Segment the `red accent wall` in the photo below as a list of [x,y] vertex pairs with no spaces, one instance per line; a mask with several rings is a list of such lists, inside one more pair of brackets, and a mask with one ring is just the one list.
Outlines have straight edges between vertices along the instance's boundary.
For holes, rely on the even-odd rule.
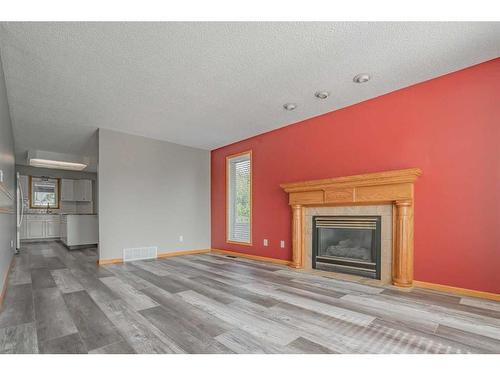
[[[211,154],[212,247],[280,259],[291,259],[291,211],[287,203],[287,196],[278,185],[282,183],[414,167],[422,168],[423,174],[415,185],[415,279],[423,281],[479,290],[500,293],[500,58],[397,91],[342,109],[214,150]],[[253,150],[253,246],[228,245],[225,241],[225,156],[249,149]],[[269,239],[269,247],[262,247],[263,238]],[[279,240],[287,241],[284,250],[279,247]]]

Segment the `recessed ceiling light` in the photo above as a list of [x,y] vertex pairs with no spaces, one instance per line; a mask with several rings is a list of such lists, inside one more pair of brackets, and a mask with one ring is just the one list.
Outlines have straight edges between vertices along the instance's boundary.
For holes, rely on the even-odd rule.
[[283,108],[288,111],[294,111],[292,110],[296,109],[297,105],[294,103],[287,103],[283,105]]
[[372,77],[368,74],[366,73],[363,73],[356,75],[353,79],[353,81],[356,83],[364,83],[370,80],[371,78]]
[[321,99],[325,99],[329,97],[330,93],[327,91],[319,91],[315,93],[315,97]]

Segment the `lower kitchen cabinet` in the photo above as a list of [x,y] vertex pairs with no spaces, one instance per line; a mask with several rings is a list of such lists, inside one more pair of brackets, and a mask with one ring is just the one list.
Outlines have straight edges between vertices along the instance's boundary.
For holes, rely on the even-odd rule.
[[58,215],[25,215],[25,223],[23,223],[24,228],[22,228],[21,233],[21,239],[45,239],[60,238],[60,220]]
[[43,220],[31,220],[27,221],[27,231],[28,237],[29,239],[34,238],[44,238],[45,236],[45,221]]
[[46,237],[52,238],[55,237],[59,237],[60,235],[60,225],[59,220],[55,221],[47,221],[45,224],[45,233]]

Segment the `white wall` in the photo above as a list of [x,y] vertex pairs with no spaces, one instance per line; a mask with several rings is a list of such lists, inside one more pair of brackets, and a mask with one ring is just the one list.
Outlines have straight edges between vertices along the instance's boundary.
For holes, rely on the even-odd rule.
[[[4,178],[3,185],[12,196],[15,197],[15,169],[14,144],[12,128],[8,105],[3,69],[0,58],[0,168],[3,172]],[[15,213],[11,214],[0,213],[0,292],[2,291],[14,250],[11,246],[11,241],[15,242],[16,234],[15,219],[16,221]],[[15,203],[13,202],[14,213],[15,211]]]
[[[148,246],[157,246],[159,252],[171,252],[183,250],[202,249],[210,249],[210,151],[187,147],[167,142],[101,129],[99,133],[98,194],[99,198],[99,250],[101,259],[109,259],[122,258],[124,248]],[[183,243],[178,240],[181,234],[184,239]]]

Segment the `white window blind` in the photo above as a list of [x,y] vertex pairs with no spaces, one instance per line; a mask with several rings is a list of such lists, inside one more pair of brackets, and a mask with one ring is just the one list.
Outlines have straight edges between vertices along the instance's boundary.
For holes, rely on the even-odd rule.
[[228,226],[228,240],[236,242],[251,243],[251,158],[249,153],[237,156],[228,159]]

